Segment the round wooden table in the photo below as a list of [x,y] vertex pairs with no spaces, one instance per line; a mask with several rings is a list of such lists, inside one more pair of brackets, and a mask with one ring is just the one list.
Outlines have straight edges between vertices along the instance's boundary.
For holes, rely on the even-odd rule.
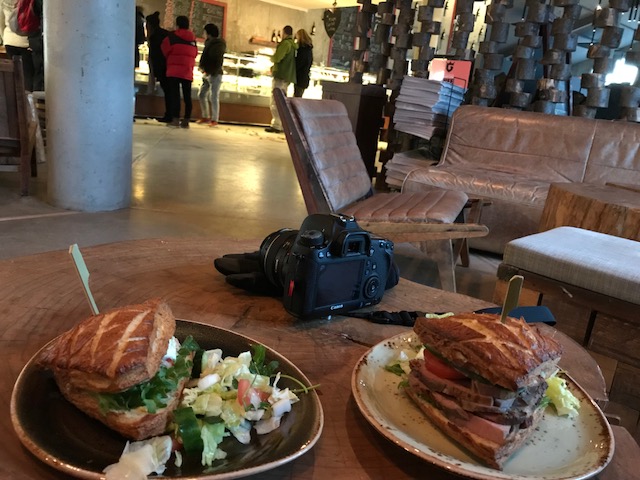
[[[160,239],[124,242],[81,249],[90,274],[90,285],[100,310],[140,302],[159,295],[167,300],[176,317],[223,327],[258,340],[280,352],[301,369],[311,381],[322,385],[319,393],[325,416],[323,435],[311,451],[292,462],[264,474],[260,478],[410,478],[451,479],[452,475],[411,455],[379,435],[361,415],[351,394],[351,376],[356,362],[372,345],[408,329],[404,327],[373,324],[365,320],[339,316],[330,320],[298,321],[285,312],[279,299],[250,295],[227,284],[213,266],[213,260],[223,254],[255,251],[261,242],[199,239]],[[0,478],[21,479],[66,478],[34,457],[22,446],[14,432],[8,411],[13,386],[22,368],[37,350],[50,340],[91,313],[67,250],[0,261],[0,320],[4,367],[0,376],[1,401],[5,412],[0,421],[0,432],[4,439],[0,455]],[[378,309],[463,312],[493,306],[486,302],[462,295],[434,289],[403,280],[396,287],[388,291]],[[595,399],[606,400],[604,380],[598,366],[581,347],[567,336],[548,327],[565,346],[563,366]]]

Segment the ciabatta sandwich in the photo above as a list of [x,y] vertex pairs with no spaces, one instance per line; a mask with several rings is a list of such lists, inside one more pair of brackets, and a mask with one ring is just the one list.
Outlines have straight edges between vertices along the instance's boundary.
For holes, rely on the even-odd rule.
[[554,339],[542,334],[536,326],[528,324],[522,319],[508,318],[503,324],[498,315],[469,313],[440,318],[418,318],[413,329],[424,346],[424,357],[410,361],[411,371],[405,390],[409,396],[435,425],[488,466],[501,470],[506,461],[526,440],[535,429],[544,411],[543,399],[547,385],[546,380],[558,371],[557,363],[562,353],[560,345]]
[[130,439],[140,440],[164,433],[172,412],[179,404],[181,392],[191,373],[193,353],[191,344],[181,346],[174,336],[176,325],[175,318],[166,303],[157,298],[141,304],[118,308],[90,317],[55,339],[43,349],[38,358],[39,365],[52,371],[56,382],[63,396],[83,412]]

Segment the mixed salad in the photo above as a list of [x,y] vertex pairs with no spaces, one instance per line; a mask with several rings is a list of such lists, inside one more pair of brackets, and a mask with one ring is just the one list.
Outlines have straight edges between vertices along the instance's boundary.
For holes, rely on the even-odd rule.
[[[217,460],[224,459],[227,454],[220,446],[224,438],[232,436],[241,443],[249,444],[252,430],[259,435],[268,433],[278,428],[283,417],[299,399],[297,393],[307,393],[318,385],[307,387],[298,380],[278,372],[278,361],[266,362],[266,348],[261,345],[251,345],[252,351],[246,351],[236,357],[223,355],[222,349],[201,350],[193,338],[189,336],[177,350],[175,366],[181,365],[181,358],[193,356],[192,378],[183,392],[179,409],[175,410],[171,434],[137,442],[127,443],[118,463],[105,468],[107,480],[144,478],[151,473],[163,474],[168,459],[174,454],[176,467],[182,465],[182,455],[199,455],[203,466],[210,466]],[[299,389],[280,388],[279,383],[282,378],[287,378],[300,385]]]

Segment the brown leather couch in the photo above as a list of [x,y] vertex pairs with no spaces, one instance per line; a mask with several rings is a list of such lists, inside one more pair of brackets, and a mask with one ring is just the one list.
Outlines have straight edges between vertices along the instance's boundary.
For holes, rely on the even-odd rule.
[[481,222],[490,228],[489,236],[471,240],[471,247],[501,254],[507,241],[536,232],[550,184],[557,182],[582,182],[600,184],[609,182],[640,184],[640,124],[619,121],[595,120],[505,109],[466,105],[458,108],[454,113],[441,159],[437,165],[413,170],[406,177],[402,187],[403,191],[417,191],[430,187],[437,187],[465,192],[471,198],[478,197],[491,200],[492,204],[483,210]]

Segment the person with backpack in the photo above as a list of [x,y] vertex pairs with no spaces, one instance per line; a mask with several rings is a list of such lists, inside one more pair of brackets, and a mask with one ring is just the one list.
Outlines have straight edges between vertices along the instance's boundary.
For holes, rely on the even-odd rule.
[[[170,105],[170,112],[171,120],[167,125],[176,127],[189,128],[189,124],[192,108],[191,88],[193,79],[193,70],[197,53],[196,38],[193,32],[189,30],[189,19],[185,16],[177,16],[176,21],[176,30],[169,33],[162,43],[161,48],[166,59],[168,92]],[[185,107],[184,118],[180,122],[180,90],[181,88]]]
[[28,91],[33,91],[33,83],[34,69],[33,65],[32,52],[29,48],[29,41],[26,33],[21,31],[18,24],[18,7],[19,2],[15,0],[0,0],[2,11],[0,18],[0,28],[2,31],[2,37],[6,52],[9,57],[18,56],[22,58],[22,64],[25,88]]

